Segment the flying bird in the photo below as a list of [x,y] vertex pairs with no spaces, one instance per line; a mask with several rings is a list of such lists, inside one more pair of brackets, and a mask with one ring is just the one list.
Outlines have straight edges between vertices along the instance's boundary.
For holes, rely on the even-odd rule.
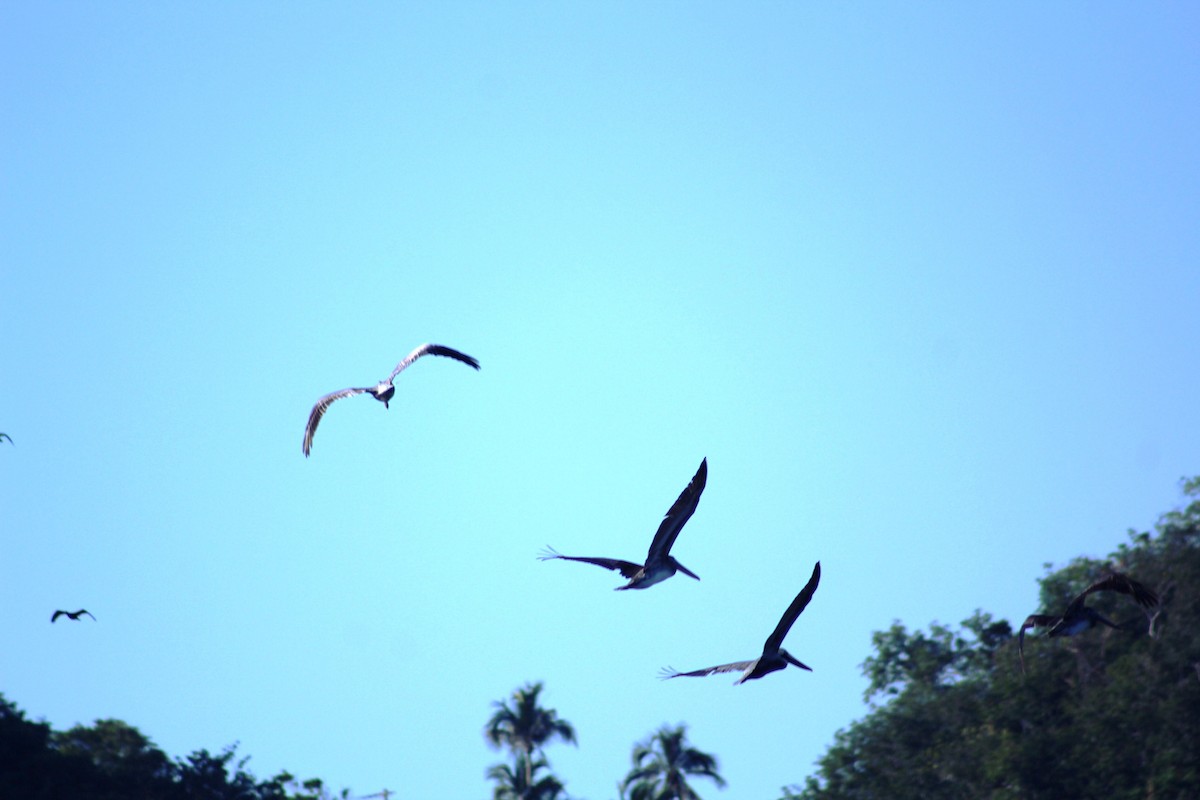
[[667,512],[652,541],[644,564],[609,558],[564,556],[549,547],[538,557],[542,560],[560,559],[585,562],[620,572],[629,582],[615,590],[644,589],[669,578],[679,571],[699,581],[698,576],[679,563],[669,552],[684,525],[695,511],[706,483],[707,463],[705,457],[690,482]]
[[302,451],[307,458],[310,453],[313,439],[319,422],[331,404],[337,400],[347,397],[364,393],[369,393],[387,407],[395,392],[394,381],[397,375],[419,358],[427,354],[452,358],[479,370],[478,360],[459,351],[440,345],[427,343],[418,347],[396,365],[389,377],[381,381],[375,387],[365,387],[349,388],[336,391],[319,398],[311,410],[305,431]]
[[86,615],[94,620],[96,619],[92,614],[85,609],[80,609],[80,610],[73,612],[62,610],[56,610],[51,617],[51,622],[54,623],[61,616],[65,616],[74,621],[79,621],[82,615]]
[[1159,599],[1155,592],[1124,574],[1114,572],[1092,583],[1073,599],[1061,616],[1034,614],[1026,618],[1018,633],[1018,649],[1022,672],[1026,671],[1023,655],[1023,642],[1026,629],[1037,627],[1048,627],[1048,637],[1073,636],[1085,632],[1099,623],[1115,629],[1121,627],[1086,605],[1084,600],[1093,592],[1108,591],[1130,595],[1139,606],[1147,609],[1158,605]]
[[742,675],[733,685],[737,685],[746,681],[760,678],[772,672],[783,669],[790,664],[812,672],[810,667],[801,662],[780,646],[797,618],[809,603],[819,583],[821,570],[818,560],[808,582],[793,600],[764,644],[762,654],[756,659],[720,665],[688,672],[679,672],[667,667],[660,676],[665,679],[683,676],[700,677],[721,673],[742,671]]

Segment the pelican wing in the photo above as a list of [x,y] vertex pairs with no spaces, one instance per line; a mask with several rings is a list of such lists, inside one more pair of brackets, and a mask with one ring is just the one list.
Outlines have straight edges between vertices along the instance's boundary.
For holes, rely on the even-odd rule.
[[1089,594],[1100,591],[1110,591],[1130,595],[1136,603],[1144,608],[1148,608],[1158,605],[1159,601],[1157,594],[1142,584],[1121,573],[1111,573],[1093,583],[1072,600],[1064,616],[1071,616],[1073,612],[1078,612]]
[[364,387],[349,388],[330,393],[320,398],[312,408],[306,427],[302,449],[305,456],[309,456],[316,430],[324,414],[331,404],[337,400],[369,391],[371,389]]
[[552,548],[547,547],[545,551],[537,557],[541,560],[548,560],[557,559],[577,561],[597,565],[610,570],[619,570],[622,575],[628,579],[632,578],[643,569],[642,565],[618,559],[595,557],[571,557],[560,554]]
[[690,482],[667,512],[658,529],[650,546],[647,557],[647,564],[663,559],[669,552],[684,525],[694,513],[706,484],[707,472],[707,463],[705,457]]
[[796,619],[809,603],[819,583],[821,573],[819,560],[815,565],[809,581],[793,600],[781,618],[775,629],[764,643],[764,653],[779,651],[783,641]]
[[476,359],[459,351],[438,344],[426,343],[416,348],[407,356],[397,364],[389,377],[388,382],[393,381],[397,375],[422,356],[427,355],[434,355],[452,358],[469,365],[477,370],[481,367]]
[[706,668],[687,672],[681,672],[668,667],[660,670],[660,678],[664,680],[679,677],[702,677],[720,673],[735,672],[741,672],[746,670],[756,663],[757,659],[730,663]]
[[1053,615],[1034,614],[1027,617],[1020,629],[1018,635],[1018,650],[1021,667],[1023,674],[1025,671],[1025,664],[1023,656],[1023,642],[1026,630],[1035,627],[1051,627],[1058,623],[1061,618]]

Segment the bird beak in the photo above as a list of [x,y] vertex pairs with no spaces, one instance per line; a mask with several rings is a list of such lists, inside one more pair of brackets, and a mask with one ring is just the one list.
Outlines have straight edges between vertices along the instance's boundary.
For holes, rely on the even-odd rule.
[[689,570],[677,561],[676,562],[676,566],[678,570],[682,572],[688,576],[699,581],[700,577]]
[[786,661],[796,666],[808,671],[812,671],[812,668],[804,664],[790,654],[784,651],[780,654]]

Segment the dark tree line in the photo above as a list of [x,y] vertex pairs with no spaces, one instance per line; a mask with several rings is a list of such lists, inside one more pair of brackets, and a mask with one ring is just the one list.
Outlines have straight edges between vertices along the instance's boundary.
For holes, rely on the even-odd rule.
[[1154,532],[1130,532],[1130,541],[1102,561],[1080,558],[1041,579],[1041,609],[1056,614],[1091,581],[1111,570],[1127,573],[1157,590],[1163,602],[1150,634],[1151,616],[1119,594],[1096,594],[1088,602],[1123,627],[1117,631],[1101,626],[1073,638],[1026,637],[1027,674],[1021,674],[1013,626],[979,611],[956,631],[939,624],[911,633],[900,623],[874,635],[875,653],[863,663],[873,712],[836,735],[813,777],[783,795],[806,800],[984,798],[991,800],[1069,800],[1076,797],[1115,800],[1195,800],[1200,797],[1200,478],[1183,484],[1188,506],[1162,516]]
[[0,695],[0,797],[27,800],[327,800],[348,795],[345,791],[338,795],[328,794],[319,778],[301,782],[287,772],[261,782],[245,770],[246,758],[238,759],[234,745],[215,755],[202,748],[183,758],[171,760],[137,729],[117,720],[98,720],[93,726],[76,726],[66,731],[53,731],[47,723],[28,720],[22,711]]

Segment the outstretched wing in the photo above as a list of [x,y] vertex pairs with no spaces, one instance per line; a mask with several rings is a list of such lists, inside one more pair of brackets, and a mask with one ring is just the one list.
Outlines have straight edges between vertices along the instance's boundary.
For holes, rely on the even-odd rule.
[[1060,618],[1052,615],[1035,614],[1027,617],[1020,629],[1018,635],[1018,649],[1022,672],[1025,673],[1025,664],[1023,656],[1023,642],[1026,629],[1034,627],[1051,627],[1061,620]]
[[757,658],[745,661],[735,662],[687,672],[680,672],[668,667],[660,669],[660,679],[664,680],[679,677],[702,677],[720,673],[735,672],[743,672],[757,662]]
[[1090,593],[1102,591],[1110,591],[1130,595],[1136,603],[1144,608],[1150,608],[1159,604],[1159,599],[1157,594],[1142,584],[1123,574],[1114,572],[1094,582],[1073,599],[1064,615],[1069,616],[1078,611]]
[[809,603],[819,583],[821,572],[819,560],[815,565],[809,581],[793,600],[781,618],[775,629],[764,643],[764,653],[778,651],[783,641],[796,619]]
[[573,557],[562,555],[548,546],[538,557],[541,560],[547,560],[558,559],[576,561],[593,564],[611,570],[619,570],[622,575],[628,579],[633,578],[644,566],[623,560],[598,557]]
[[318,425],[329,406],[336,400],[370,391],[367,387],[349,388],[330,393],[320,398],[311,410],[306,426],[302,450],[305,456],[309,456],[314,436]]
[[90,612],[84,609],[82,609],[76,613],[80,615],[85,614],[94,620],[97,619]]
[[60,610],[56,610],[53,614],[51,618],[51,622],[54,623],[57,619],[59,617],[67,614],[67,612]]
[[452,358],[469,365],[476,370],[480,369],[478,361],[474,358],[459,351],[438,344],[426,343],[418,347],[396,365],[389,378],[389,382],[393,381],[397,375],[422,356],[427,355],[434,355]]
[[667,512],[658,529],[650,546],[647,557],[647,565],[664,557],[668,554],[682,528],[694,513],[706,484],[707,464],[705,457],[690,482]]

